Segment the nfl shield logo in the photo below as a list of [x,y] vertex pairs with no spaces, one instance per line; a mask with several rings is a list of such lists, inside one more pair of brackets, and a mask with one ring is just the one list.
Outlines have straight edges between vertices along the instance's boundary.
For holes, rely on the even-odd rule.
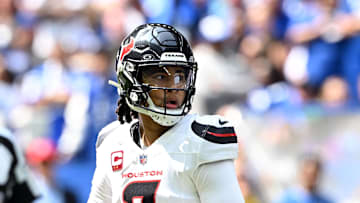
[[147,163],[147,155],[143,154],[139,156],[140,160],[139,158],[141,164],[144,165]]

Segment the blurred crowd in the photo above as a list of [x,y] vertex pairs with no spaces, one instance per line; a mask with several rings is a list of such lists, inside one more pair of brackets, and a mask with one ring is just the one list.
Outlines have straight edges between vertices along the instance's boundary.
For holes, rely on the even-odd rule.
[[[318,153],[324,163],[322,169],[331,175],[338,174],[338,178],[326,179],[324,190],[331,194],[324,201],[347,203],[360,202],[360,176],[355,174],[360,164],[359,150],[341,151],[355,143],[360,144],[360,130],[344,121],[356,123],[359,119],[356,113],[360,106],[360,0],[75,0],[0,0],[0,125],[10,128],[21,142],[29,163],[38,177],[41,187],[46,194],[38,202],[86,202],[90,190],[92,174],[95,167],[95,142],[98,131],[109,122],[116,119],[115,111],[117,98],[117,91],[106,83],[109,79],[116,80],[114,65],[115,54],[124,36],[140,24],[151,22],[171,24],[181,31],[191,42],[199,68],[194,111],[201,113],[216,113],[227,116],[236,122],[242,151],[237,161],[238,179],[243,191],[249,202],[322,202],[305,195],[312,193],[311,189],[286,190],[295,180],[296,164],[300,154],[305,152]],[[309,172],[301,172],[301,184],[308,174],[312,180],[317,178],[318,160],[311,162]],[[353,180],[348,184],[335,182],[344,180],[343,172],[348,172],[345,180]],[[256,170],[261,176],[247,172]],[[348,152],[352,158],[344,160]],[[355,170],[347,171],[349,164]],[[295,200],[298,196],[307,200]],[[347,144],[340,145],[340,140]],[[337,125],[341,126],[331,131]]]

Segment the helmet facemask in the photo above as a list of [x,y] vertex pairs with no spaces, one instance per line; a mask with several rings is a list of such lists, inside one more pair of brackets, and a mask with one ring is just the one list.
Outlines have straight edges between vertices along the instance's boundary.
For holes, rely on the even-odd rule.
[[149,116],[157,123],[164,126],[171,126],[175,124],[190,111],[191,107],[192,98],[195,92],[196,64],[184,66],[173,66],[157,65],[159,66],[147,65],[139,66],[133,70],[130,64],[130,73],[126,67],[121,75],[126,77],[130,76],[133,83],[131,88],[127,92],[123,92],[126,96],[127,103],[130,108],[135,111]]

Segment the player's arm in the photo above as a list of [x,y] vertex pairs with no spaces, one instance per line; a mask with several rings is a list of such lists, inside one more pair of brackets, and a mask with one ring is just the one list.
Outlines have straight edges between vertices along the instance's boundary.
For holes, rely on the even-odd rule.
[[108,178],[106,174],[106,170],[105,166],[110,165],[103,162],[105,162],[105,149],[104,151],[105,146],[103,146],[102,142],[104,138],[104,136],[100,134],[97,141],[96,166],[96,167],[93,178],[92,183],[91,191],[89,196],[88,203],[111,203],[112,201],[112,193],[110,180]]
[[208,203],[229,202],[244,203],[244,199],[237,181],[237,177],[235,172],[235,168],[233,160],[237,158],[238,150],[237,137],[232,124],[223,118],[218,116],[206,116],[199,118],[192,123],[191,127],[193,131],[201,141],[201,144],[197,159],[197,166],[194,171],[192,177],[201,201]]
[[203,164],[195,171],[194,176],[195,183],[200,197],[201,202],[212,203],[225,202],[244,203],[244,199],[237,181],[233,160],[223,160],[221,161]]
[[94,176],[93,177],[91,191],[89,196],[88,203],[112,203],[111,192],[110,184],[108,180],[105,176],[105,173],[101,171],[101,168],[99,167],[98,166],[95,170]]

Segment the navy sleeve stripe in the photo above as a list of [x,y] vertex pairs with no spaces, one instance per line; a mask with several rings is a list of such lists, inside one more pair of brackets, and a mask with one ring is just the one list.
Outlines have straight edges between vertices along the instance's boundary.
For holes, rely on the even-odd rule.
[[236,134],[233,127],[225,127],[219,128],[214,126],[204,125],[194,121],[191,126],[192,129],[195,134],[203,138],[208,141],[219,144],[237,143],[237,139]]

